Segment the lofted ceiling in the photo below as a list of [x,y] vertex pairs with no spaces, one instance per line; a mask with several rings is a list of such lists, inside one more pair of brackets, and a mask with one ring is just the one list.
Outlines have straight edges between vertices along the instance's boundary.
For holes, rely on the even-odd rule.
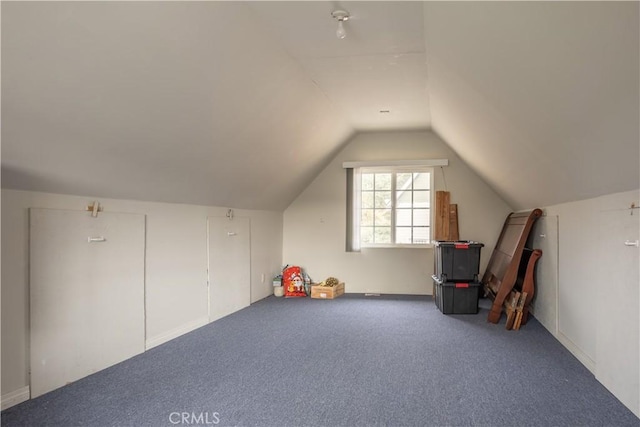
[[[2,187],[105,197],[283,211],[356,132],[432,128],[515,209],[543,206],[637,188],[640,180],[639,107],[639,11],[637,2],[257,2],[2,2]],[[350,12],[346,39],[337,40],[331,11],[340,8]]]
[[[268,27],[269,32],[302,67],[308,75],[327,96],[336,109],[355,130],[424,129],[430,126],[427,85],[427,69],[423,25],[423,4],[419,2],[342,2],[338,6],[328,2],[268,2],[252,2],[251,7]],[[330,13],[337,8],[347,10],[352,17],[344,24],[348,36],[343,39],[335,37],[337,25]]]

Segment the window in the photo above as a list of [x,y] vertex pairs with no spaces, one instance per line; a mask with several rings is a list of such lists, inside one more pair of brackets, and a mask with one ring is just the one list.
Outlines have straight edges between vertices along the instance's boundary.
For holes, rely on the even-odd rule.
[[353,213],[360,216],[356,218],[358,230],[360,246],[369,247],[382,246],[386,247],[401,245],[424,245],[430,243],[431,207],[431,184],[432,174],[431,169],[425,168],[360,168],[355,178],[357,203]]
[[347,252],[359,252],[361,247],[423,247],[431,244],[431,208],[433,199],[434,177],[432,166],[448,167],[448,159],[368,161],[347,161],[342,164],[346,174],[347,187],[346,196],[347,215],[345,248]]

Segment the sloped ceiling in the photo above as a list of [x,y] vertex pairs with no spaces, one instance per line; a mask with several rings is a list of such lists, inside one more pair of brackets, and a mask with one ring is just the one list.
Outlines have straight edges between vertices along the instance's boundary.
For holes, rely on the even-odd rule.
[[448,3],[432,2],[425,5],[425,28],[430,80],[429,88],[433,127],[513,208],[532,208],[638,188],[640,184],[640,90],[638,2],[516,2]]
[[[400,129],[433,129],[515,209],[547,205],[637,188],[640,180],[638,2],[377,2],[2,2],[2,187],[96,196],[275,210],[284,210],[355,132]],[[347,9],[353,17],[346,23],[347,39],[337,40],[331,10]]]
[[340,114],[357,130],[419,129],[428,127],[430,122],[427,86],[427,67],[424,47],[423,26],[423,4],[419,2],[341,2],[339,8],[346,9],[352,16],[345,24],[348,36],[341,40],[334,36],[337,26],[330,13],[337,8],[333,3],[321,2],[254,2],[251,7],[292,57],[301,64],[305,71],[329,98]]
[[120,198],[274,210],[283,210],[314,176],[333,153],[354,130],[293,58],[265,32],[264,27],[244,3],[220,2],[84,2],[2,3],[2,179],[4,187]]

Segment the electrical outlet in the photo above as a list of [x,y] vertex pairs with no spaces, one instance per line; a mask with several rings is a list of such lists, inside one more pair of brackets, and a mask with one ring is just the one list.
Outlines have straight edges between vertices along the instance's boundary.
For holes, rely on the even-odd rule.
[[261,283],[264,283],[265,281],[265,275],[263,272],[261,275]]

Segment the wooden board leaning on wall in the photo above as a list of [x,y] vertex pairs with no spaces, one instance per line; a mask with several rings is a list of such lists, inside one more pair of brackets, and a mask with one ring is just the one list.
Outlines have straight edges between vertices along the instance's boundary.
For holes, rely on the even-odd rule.
[[447,191],[436,191],[436,207],[434,240],[443,241],[455,241],[459,240],[458,213],[458,209],[457,204],[450,204],[450,193]]

